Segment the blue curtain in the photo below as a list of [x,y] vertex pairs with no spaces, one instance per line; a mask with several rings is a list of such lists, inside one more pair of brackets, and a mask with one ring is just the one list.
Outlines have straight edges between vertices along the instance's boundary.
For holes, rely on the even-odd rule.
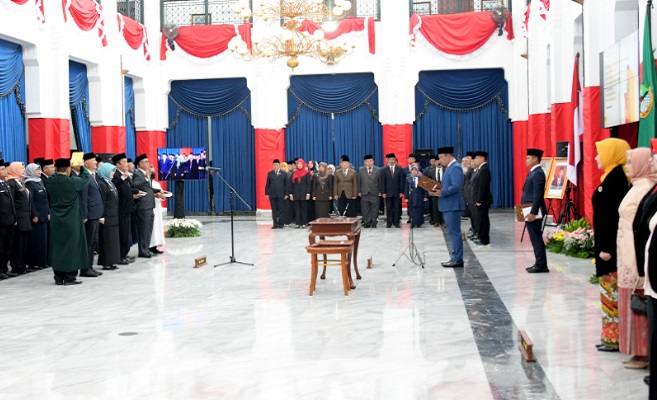
[[133,80],[129,77],[124,77],[124,91],[125,113],[126,141],[126,155],[134,160],[136,157],[136,138],[135,115],[135,108],[134,95]]
[[77,149],[80,151],[91,152],[91,126],[89,118],[88,106],[89,98],[89,88],[86,65],[69,60],[69,104],[71,111],[71,119],[74,131]]
[[288,160],[297,157],[336,164],[343,154],[347,154],[355,165],[360,165],[363,155],[372,153],[378,162],[383,159],[382,129],[378,119],[378,89],[375,83],[373,74],[363,74],[316,75],[291,77],[288,93],[288,125],[286,131],[286,156]]
[[[169,117],[170,125],[167,131],[167,147],[208,147],[208,117],[211,117],[212,133],[212,150],[210,156],[213,166],[222,168],[222,175],[251,207],[255,210],[255,185],[254,132],[250,118],[250,92],[244,78],[233,78],[229,79],[215,79],[172,82],[169,97]],[[210,196],[208,181],[185,181],[185,209],[190,212],[210,212]],[[213,178],[214,203],[216,212],[224,212],[230,209],[228,191],[218,178]],[[237,198],[234,206],[236,210],[247,210]],[[169,201],[169,210],[173,210],[174,201]]]
[[25,97],[25,85],[24,66],[21,46],[4,40],[0,40],[0,150],[2,150],[2,157],[7,161],[18,161],[27,162],[26,143],[25,108],[23,101]]
[[494,199],[493,207],[508,208],[513,206],[513,176],[512,125],[508,117],[508,89],[503,70],[499,69],[436,71],[421,72],[415,95],[416,101],[416,120],[413,126],[413,142],[415,148],[427,148],[436,149],[443,146],[454,146],[457,158],[467,151],[487,151],[489,155],[488,162],[492,177],[491,188]]

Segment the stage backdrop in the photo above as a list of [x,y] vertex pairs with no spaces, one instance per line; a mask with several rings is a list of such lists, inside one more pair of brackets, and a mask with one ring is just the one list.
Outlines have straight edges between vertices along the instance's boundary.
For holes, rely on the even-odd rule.
[[483,69],[481,70],[425,71],[420,73],[419,81],[416,87],[416,120],[413,125],[413,148],[430,148],[436,151],[438,147],[453,146],[459,161],[466,151],[487,151],[489,155],[488,162],[492,177],[491,189],[494,199],[493,208],[508,208],[513,206],[513,173],[512,124],[508,117],[508,89],[502,69]]
[[71,112],[71,119],[76,143],[77,151],[92,152],[91,137],[91,126],[89,118],[89,88],[86,65],[69,60],[69,104]]
[[136,157],[136,137],[135,114],[135,107],[133,81],[131,77],[124,77],[124,101],[126,137],[126,155],[134,160]]
[[[255,210],[255,183],[254,130],[251,124],[250,111],[250,91],[245,78],[233,78],[229,79],[210,79],[172,82],[169,97],[169,127],[167,131],[167,147],[207,147],[213,166],[221,168],[221,174],[236,190],[241,197]],[[185,209],[190,212],[209,212],[211,194],[208,181],[185,181]],[[215,209],[219,213],[230,210],[228,187],[213,174],[212,187]],[[239,200],[235,198],[235,209],[239,211],[249,210]],[[208,116],[211,120],[211,149],[208,142]],[[174,200],[169,202],[169,211],[173,210]]]
[[345,153],[356,167],[362,165],[363,155],[373,154],[379,166],[383,158],[382,129],[378,119],[378,88],[371,73],[361,74],[349,74],[292,76],[288,93],[288,112],[289,120],[285,135],[286,141],[286,159],[300,157],[306,160],[324,161],[338,166],[340,158]]
[[25,107],[24,101],[25,97],[25,85],[24,66],[21,46],[4,40],[0,40],[0,150],[2,150],[2,156],[7,162],[14,161],[27,162],[26,142]]

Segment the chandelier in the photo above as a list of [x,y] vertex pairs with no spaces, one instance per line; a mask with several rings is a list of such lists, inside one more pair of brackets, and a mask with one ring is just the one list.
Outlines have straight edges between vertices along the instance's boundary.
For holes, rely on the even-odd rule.
[[281,20],[283,30],[281,34],[253,42],[251,52],[238,35],[230,41],[229,47],[233,55],[244,60],[249,61],[255,58],[266,58],[272,62],[277,59],[287,57],[287,64],[292,70],[299,65],[298,56],[304,56],[314,58],[324,63],[331,65],[338,62],[347,55],[352,53],[355,47],[346,42],[335,44],[324,38],[324,30],[318,29],[311,35],[298,31],[304,20],[320,23],[329,19],[341,19],[351,8],[351,3],[347,0],[335,0],[335,5],[331,11],[321,0],[282,0],[270,3],[261,3],[259,7],[253,11],[248,7],[248,0],[240,0],[232,6],[235,13],[248,22],[249,18],[260,19],[270,24],[274,21]]

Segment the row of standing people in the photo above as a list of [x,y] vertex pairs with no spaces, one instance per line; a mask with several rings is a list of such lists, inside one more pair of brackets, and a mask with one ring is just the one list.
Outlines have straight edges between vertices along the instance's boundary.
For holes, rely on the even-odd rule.
[[[599,344],[594,345],[597,350],[603,352],[619,352],[632,356],[623,362],[626,368],[645,368],[650,365],[650,375],[643,380],[650,386],[650,399],[657,398],[657,282],[657,237],[654,233],[657,221],[657,139],[652,139],[651,149],[643,148],[630,149],[629,143],[617,138],[609,138],[596,143],[596,162],[603,172],[600,183],[594,191],[591,200],[593,208],[593,226],[595,230],[594,255],[596,274],[599,281],[602,326]],[[524,188],[521,202],[532,205],[526,223],[536,258],[535,264],[527,268],[528,272],[549,272],[541,229],[543,223],[539,216],[547,213],[543,196],[546,180],[545,175],[539,164],[543,153],[541,149],[528,149],[527,165],[530,169]],[[631,306],[633,294],[644,297],[647,304],[647,314],[639,312]]]
[[377,228],[378,216],[386,208],[386,227],[400,227],[403,197],[409,200],[409,224],[414,213],[413,227],[421,227],[424,221],[425,203],[429,204],[430,225],[444,226],[442,214],[438,209],[438,198],[428,196],[425,190],[417,186],[417,179],[424,173],[441,182],[444,171],[436,156],[431,157],[430,165],[421,172],[414,154],[409,154],[407,167],[401,168],[394,153],[386,154],[386,167],[382,168],[376,166],[372,155],[363,156],[363,165],[357,171],[346,155],[341,158],[340,167],[336,170],[334,166],[321,162],[316,170],[313,160],[306,163],[302,158],[286,163],[274,160],[272,169],[268,174],[264,191],[271,203],[273,224],[272,229],[282,228],[294,221],[299,229],[315,218],[328,217],[332,211],[350,217],[356,216],[359,205],[362,215],[364,228]]
[[[132,214],[139,214],[143,204],[149,201],[148,194],[159,188],[158,182],[147,179],[148,187],[140,182],[140,172],[131,173],[129,160],[123,154],[115,157],[118,168],[89,152],[83,156],[84,166],[72,166],[69,159],[47,160],[40,157],[26,167],[20,162],[10,163],[0,163],[0,280],[53,266],[55,274],[55,283],[68,285],[80,283],[76,276],[95,277],[104,274],[93,267],[94,253],[98,253],[97,264],[104,270],[118,270],[117,264],[129,264],[135,260],[126,253],[139,236],[140,247],[147,239],[150,248],[149,254],[162,253],[156,247],[165,243],[160,212],[157,229],[146,232],[143,224],[133,226]],[[127,185],[129,194],[127,200],[125,190],[119,190]],[[153,204],[154,209],[160,204]]]

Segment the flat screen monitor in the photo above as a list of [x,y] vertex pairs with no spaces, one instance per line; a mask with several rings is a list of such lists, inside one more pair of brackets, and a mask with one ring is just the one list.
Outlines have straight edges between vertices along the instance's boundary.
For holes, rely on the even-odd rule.
[[188,148],[160,148],[157,150],[158,154],[158,160],[157,164],[159,180],[190,180],[207,179],[206,162],[206,158],[207,152],[205,147],[198,147],[194,148],[190,147]]

